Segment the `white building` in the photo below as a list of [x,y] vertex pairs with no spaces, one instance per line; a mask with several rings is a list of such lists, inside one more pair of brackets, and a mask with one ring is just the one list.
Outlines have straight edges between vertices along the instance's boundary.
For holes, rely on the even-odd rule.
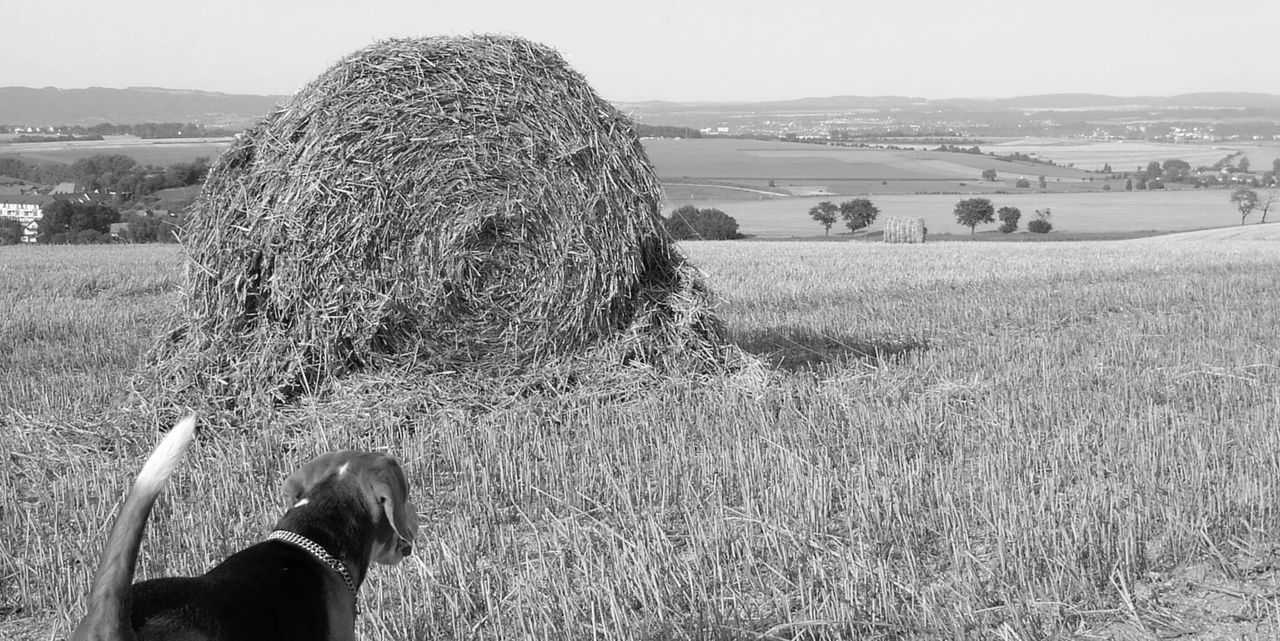
[[38,221],[43,217],[43,208],[56,201],[53,197],[45,195],[0,195],[0,219],[16,220],[23,227],[23,235],[21,241],[25,243],[36,243]]

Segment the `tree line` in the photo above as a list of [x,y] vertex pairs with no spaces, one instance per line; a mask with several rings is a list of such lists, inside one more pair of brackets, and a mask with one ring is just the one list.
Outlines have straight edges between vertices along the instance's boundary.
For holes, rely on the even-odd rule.
[[[103,136],[114,135],[131,135],[146,139],[231,137],[243,130],[207,126],[196,123],[153,122],[121,125],[109,123],[102,123],[89,126],[75,125],[65,125],[53,127],[44,127],[37,131],[25,133],[29,127],[17,125],[0,125],[0,133],[17,133],[35,141],[76,139],[81,140],[101,140]],[[18,142],[28,142],[19,137]]]
[[17,158],[0,157],[0,175],[48,185],[64,182],[75,182],[83,191],[94,191],[111,195],[118,201],[139,200],[162,189],[188,186],[203,183],[211,163],[209,157],[198,157],[193,162],[177,163],[164,167],[140,164],[129,156],[118,154],[100,154],[77,160],[70,165],[59,163],[29,163]]
[[852,200],[843,202],[837,205],[829,201],[822,201],[809,210],[809,216],[824,227],[824,236],[829,236],[830,229],[838,220],[842,220],[852,233],[869,226],[875,221],[880,211],[868,198],[857,198]]
[[[177,217],[170,219],[161,218],[137,211],[123,213],[114,206],[96,202],[80,202],[68,199],[59,199],[42,209],[42,218],[37,221],[37,241],[42,244],[96,244],[116,241],[111,234],[110,225],[121,222],[128,223],[128,228],[119,240],[137,243],[175,243],[185,218]],[[15,220],[0,217],[0,245],[11,245],[20,243],[23,233],[22,226]]]
[[[42,209],[42,217],[37,224],[37,241],[46,244],[93,244],[113,241],[109,226],[124,221],[130,225],[125,240],[132,242],[175,242],[183,218],[163,219],[139,212],[121,213],[120,207],[133,207],[159,190],[202,184],[211,165],[208,157],[162,167],[140,164],[130,157],[117,154],[102,154],[78,160],[69,165],[58,163],[28,163],[16,158],[0,158],[0,175],[42,184],[73,182],[83,191],[96,193],[101,196],[88,203],[61,197]],[[19,243],[22,236],[22,226],[14,220],[0,219],[0,245]]]
[[687,127],[660,125],[652,125],[640,123],[636,123],[636,132],[639,137],[658,138],[701,138],[702,134],[699,130]]
[[[824,227],[824,235],[829,236],[830,228],[841,219],[852,233],[870,226],[881,212],[868,198],[857,198],[838,204],[828,201],[822,201],[809,210],[810,217]],[[998,216],[1002,224],[999,229],[1003,234],[1017,231],[1022,214],[1018,208],[1008,206],[997,209],[988,198],[967,198],[956,203],[953,213],[958,223],[970,227],[972,235],[978,225],[994,222]],[[1036,211],[1036,217],[1028,223],[1027,230],[1035,233],[1047,233],[1052,230],[1050,208]]]

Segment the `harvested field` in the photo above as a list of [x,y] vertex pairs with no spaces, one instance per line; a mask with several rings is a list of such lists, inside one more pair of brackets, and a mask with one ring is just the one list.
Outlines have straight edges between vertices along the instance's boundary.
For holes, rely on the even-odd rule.
[[1270,222],[1266,224],[1252,224],[1163,235],[1144,240],[1151,242],[1184,242],[1207,241],[1275,241],[1280,240],[1280,223]]
[[[361,637],[377,641],[448,637],[485,638],[751,638],[800,630],[819,637],[980,638],[1131,638],[1162,634],[1185,639],[1272,638],[1275,618],[1266,603],[1280,568],[1280,470],[1275,425],[1280,424],[1280,295],[1269,278],[1280,269],[1280,255],[1269,243],[1173,242],[1156,252],[1138,243],[938,244],[706,243],[680,245],[723,298],[719,310],[735,343],[777,366],[765,381],[674,381],[621,399],[543,391],[492,404],[441,407],[402,390],[346,387],[333,398],[246,416],[229,432],[201,440],[159,504],[142,551],[141,576],[202,571],[211,561],[261,537],[284,507],[273,489],[296,464],[319,452],[340,447],[388,448],[404,460],[424,522],[414,557],[401,566],[376,569],[362,591]],[[173,247],[23,248],[0,253],[0,324],[0,514],[0,629],[13,639],[60,639],[84,594],[106,522],[158,426],[147,416],[122,411],[133,366],[162,330],[159,313],[179,301],[179,259]]]

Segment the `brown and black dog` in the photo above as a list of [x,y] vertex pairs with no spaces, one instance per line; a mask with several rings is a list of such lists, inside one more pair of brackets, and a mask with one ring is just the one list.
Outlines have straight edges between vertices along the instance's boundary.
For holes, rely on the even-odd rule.
[[188,417],[167,434],[145,464],[113,525],[87,601],[87,611],[69,641],[172,640],[195,641],[354,641],[357,591],[372,561],[395,565],[411,552],[418,521],[403,471],[395,459],[379,453],[348,451],[328,453],[314,459],[286,479],[283,490],[292,503],[267,540],[235,553],[202,576],[151,579],[131,586],[143,532],[152,505],[195,436],[195,417]]

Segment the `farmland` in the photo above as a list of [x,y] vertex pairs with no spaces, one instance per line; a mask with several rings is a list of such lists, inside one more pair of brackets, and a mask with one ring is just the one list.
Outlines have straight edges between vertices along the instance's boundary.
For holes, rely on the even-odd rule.
[[[1088,173],[1079,170],[1034,163],[1005,161],[984,155],[950,152],[839,147],[812,144],[726,139],[655,140],[645,141],[646,150],[673,200],[689,197],[689,185],[719,185],[771,191],[782,196],[817,194],[880,193],[919,193],[969,191],[984,192],[1011,188],[1016,177],[1045,175],[1059,189],[1069,186],[1100,191],[1101,184],[1083,183]],[[980,177],[984,169],[994,169],[1009,180],[1005,183],[982,184]],[[720,192],[719,198],[752,198],[751,192],[727,191]]]
[[[1096,233],[1157,230],[1162,231],[1181,231],[1233,225],[1240,223],[1239,214],[1229,201],[1230,192],[1225,190],[1178,190],[1180,191],[1068,193],[975,194],[990,199],[997,208],[1007,206],[1019,207],[1023,214],[1023,224],[1033,216],[1036,209],[1050,208],[1053,222],[1055,230]],[[688,200],[667,202],[665,206],[668,211],[685,204],[718,208],[738,220],[741,233],[761,238],[779,238],[820,236],[823,229],[808,216],[809,209],[822,200],[841,201],[841,196],[796,198],[761,198],[754,200]],[[892,195],[872,196],[872,201],[881,211],[881,219],[864,233],[873,233],[882,230],[883,216],[921,216],[931,233],[969,234],[970,230],[956,222],[953,212],[956,202],[974,195],[964,194]],[[994,231],[996,225],[981,226],[978,231]],[[842,230],[838,225],[832,229],[833,234]]]
[[[210,561],[261,537],[283,508],[274,488],[301,459],[337,447],[390,447],[405,463],[423,521],[414,556],[401,566],[374,569],[363,591],[362,638],[801,638],[829,636],[898,638],[1239,637],[1274,633],[1273,583],[1280,518],[1280,333],[1280,291],[1273,285],[1280,255],[1269,242],[1148,241],[1056,244],[689,243],[681,246],[707,274],[734,342],[771,364],[766,377],[667,382],[617,399],[591,391],[559,397],[535,395],[482,409],[436,408],[384,388],[353,385],[313,402],[239,420],[234,430],[203,437],[157,507],[143,552],[141,576],[204,570]],[[0,253],[0,327],[0,508],[0,633],[53,639],[67,632],[116,501],[154,438],[154,417],[129,396],[129,376],[179,294],[178,254],[168,247],[21,248]]]
[[[1190,230],[1238,223],[1225,191],[1177,190],[1125,193],[1125,179],[1112,179],[1077,168],[1001,160],[987,155],[919,150],[876,149],[734,139],[653,139],[643,143],[665,187],[664,213],[685,204],[722,209],[738,221],[742,233],[759,238],[817,237],[822,229],[808,219],[807,212],[817,202],[861,195],[871,196],[884,216],[921,216],[933,233],[963,233],[969,231],[956,224],[951,213],[956,201],[971,195],[991,198],[998,206],[1018,206],[1028,219],[1036,209],[1051,209],[1056,230],[1087,233]],[[1002,140],[986,148],[997,153],[1027,153],[1086,168],[1108,162],[1118,171],[1131,171],[1151,161],[1179,157],[1195,164],[1211,164],[1236,151],[1246,153],[1257,167],[1267,167],[1280,148],[1257,142],[1217,146],[1127,142],[1097,143],[1055,139]],[[18,154],[23,160],[69,162],[98,153],[124,153],[143,163],[163,165],[219,154],[227,141],[155,141],[133,140],[84,143],[0,145],[0,155]],[[981,181],[984,169],[995,169],[997,181]],[[1016,188],[1016,179],[1031,179],[1031,188]],[[1037,177],[1045,176],[1045,188],[1037,187]]]
[[43,163],[48,162],[69,164],[81,159],[100,154],[122,154],[130,157],[140,164],[162,166],[190,162],[201,156],[215,158],[229,145],[229,139],[189,139],[155,140],[125,138],[114,140],[58,143],[12,143],[0,145],[0,156],[14,157],[29,163]]
[[984,151],[991,151],[998,154],[1023,153],[1088,170],[1099,171],[1108,163],[1116,171],[1134,171],[1152,161],[1162,161],[1175,158],[1187,161],[1192,167],[1211,166],[1229,154],[1240,153],[1248,157],[1254,167],[1265,169],[1270,167],[1273,160],[1280,156],[1280,144],[1254,141],[1179,144],[1124,140],[1100,141],[1045,138],[1024,138],[997,141],[984,147]]

